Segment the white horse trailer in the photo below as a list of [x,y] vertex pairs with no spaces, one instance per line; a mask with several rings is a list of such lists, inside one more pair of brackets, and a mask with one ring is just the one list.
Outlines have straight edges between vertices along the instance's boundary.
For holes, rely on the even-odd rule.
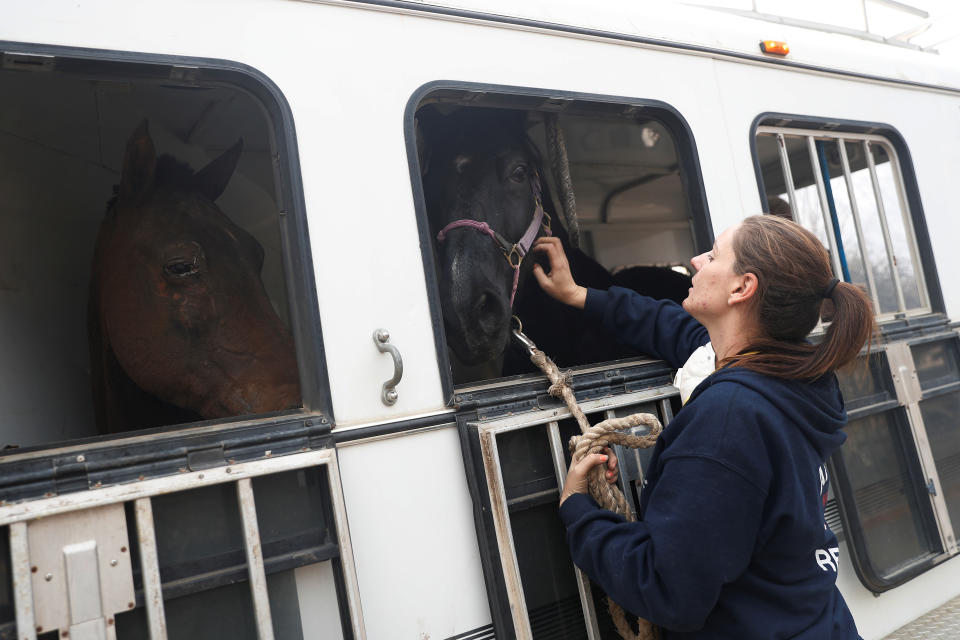
[[[566,463],[564,441],[577,427],[538,375],[453,382],[420,176],[416,115],[421,106],[526,110],[532,139],[542,145],[544,117],[557,114],[565,135],[584,248],[607,268],[634,263],[682,264],[711,245],[715,233],[761,210],[789,215],[817,233],[831,252],[837,277],[864,285],[875,302],[880,333],[866,362],[843,375],[850,438],[832,464],[827,520],[841,538],[841,553],[822,567],[835,572],[864,638],[922,638],[930,629],[959,629],[960,560],[956,560],[960,518],[960,280],[950,275],[959,232],[954,169],[960,165],[960,73],[926,52],[856,37],[685,7],[653,8],[641,3],[293,0],[126,2],[48,0],[5,4],[0,31],[0,441],[0,638],[291,638],[356,639],[613,638],[596,590],[571,564],[555,508]],[[263,285],[297,344],[302,408],[99,436],[92,406],[85,312],[94,240],[122,163],[124,142],[145,118],[159,148],[198,167],[243,137],[240,167],[218,204],[265,247]],[[582,406],[593,419],[643,409],[667,422],[679,407],[669,368],[659,361],[636,359],[577,367],[573,379]],[[622,452],[624,493],[633,500],[647,458]],[[789,43],[787,56],[759,50],[767,38]]]

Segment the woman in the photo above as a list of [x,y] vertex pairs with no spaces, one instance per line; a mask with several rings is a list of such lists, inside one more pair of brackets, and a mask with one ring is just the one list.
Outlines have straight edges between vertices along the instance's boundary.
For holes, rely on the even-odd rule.
[[[691,260],[696,272],[684,305],[650,299],[624,289],[588,290],[572,281],[560,244],[544,237],[533,248],[549,257],[550,273],[534,266],[535,276],[548,295],[583,310],[629,345],[680,368],[692,353],[710,342],[716,354],[716,370],[698,385],[658,441],[644,479],[639,522],[630,523],[599,507],[586,493],[586,474],[607,459],[596,453],[571,466],[561,496],[561,512],[573,560],[621,606],[661,627],[662,639],[693,638],[844,640],[859,638],[854,621],[836,585],[838,551],[836,538],[823,521],[828,482],[825,461],[843,442],[846,417],[834,370],[854,359],[874,330],[869,300],[858,287],[833,279],[827,253],[815,236],[794,223],[774,216],[752,216],[719,236],[712,250]],[[831,299],[835,312],[824,339],[816,346],[805,340],[819,319],[823,299]]]

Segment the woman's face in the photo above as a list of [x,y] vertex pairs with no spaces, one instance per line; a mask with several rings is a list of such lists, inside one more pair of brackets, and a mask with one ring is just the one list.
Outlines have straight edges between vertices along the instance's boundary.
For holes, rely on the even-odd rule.
[[696,271],[692,279],[692,284],[687,297],[683,302],[684,309],[709,329],[710,321],[721,316],[731,308],[728,303],[730,294],[737,288],[739,279],[733,268],[735,257],[733,249],[733,238],[739,227],[739,225],[726,229],[717,239],[712,250],[694,257],[690,262]]

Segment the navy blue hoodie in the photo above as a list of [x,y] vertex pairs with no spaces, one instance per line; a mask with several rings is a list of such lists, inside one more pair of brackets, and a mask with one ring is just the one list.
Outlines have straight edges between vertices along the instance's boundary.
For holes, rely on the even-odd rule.
[[[590,497],[578,493],[565,501],[560,510],[573,560],[622,607],[661,626],[663,639],[757,639],[850,640],[859,638],[852,616],[836,586],[838,544],[823,518],[828,482],[825,461],[844,441],[845,412],[835,375],[829,374],[813,382],[778,379],[733,366],[716,371],[699,385],[656,444],[641,494],[641,521],[633,523],[599,507]],[[626,343],[680,368],[691,353],[709,340],[706,330],[677,304],[643,297],[627,289],[613,288],[609,291],[589,290],[585,310]]]

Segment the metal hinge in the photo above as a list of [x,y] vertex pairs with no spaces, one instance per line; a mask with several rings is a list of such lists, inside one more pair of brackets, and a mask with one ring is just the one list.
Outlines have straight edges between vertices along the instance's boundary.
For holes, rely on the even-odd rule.
[[922,398],[922,392],[915,368],[909,344],[902,342],[887,344],[886,351],[898,400],[903,405],[918,403]]

